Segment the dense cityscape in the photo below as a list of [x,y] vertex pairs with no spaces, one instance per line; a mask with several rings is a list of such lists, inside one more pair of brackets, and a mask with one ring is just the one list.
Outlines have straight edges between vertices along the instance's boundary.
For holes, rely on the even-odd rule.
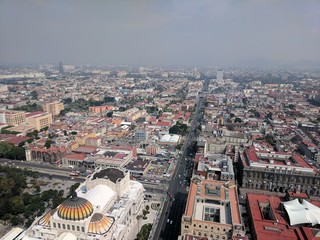
[[114,1],[86,0],[0,0],[0,240],[320,240],[320,0],[280,0],[120,0]]
[[224,239],[242,240],[257,239],[318,239],[320,231],[320,72],[316,69],[301,70],[275,69],[248,69],[204,67],[162,67],[66,65],[61,62],[56,64],[48,64],[2,67],[0,74],[0,147],[1,173],[0,180],[1,196],[0,203],[1,235],[5,239],[177,239],[183,240]]

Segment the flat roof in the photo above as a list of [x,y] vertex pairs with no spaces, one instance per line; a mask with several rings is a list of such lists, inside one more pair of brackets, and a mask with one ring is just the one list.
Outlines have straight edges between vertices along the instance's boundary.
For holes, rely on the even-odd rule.
[[73,152],[80,153],[85,153],[89,154],[92,153],[96,153],[97,151],[97,147],[93,146],[82,146],[74,150],[73,151]]

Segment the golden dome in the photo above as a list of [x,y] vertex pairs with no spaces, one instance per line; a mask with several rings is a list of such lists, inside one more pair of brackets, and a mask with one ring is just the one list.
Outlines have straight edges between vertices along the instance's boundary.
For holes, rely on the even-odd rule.
[[92,217],[89,224],[88,233],[99,234],[103,234],[109,231],[109,230],[114,222],[114,219],[111,217],[104,216],[103,214],[99,213],[95,213]]
[[92,214],[93,210],[93,205],[87,200],[83,198],[77,197],[75,196],[64,201],[58,208],[58,216],[63,219],[66,220],[77,221],[82,220],[89,217]]
[[52,210],[48,212],[40,219],[38,223],[39,225],[48,226],[50,225],[50,220],[52,215],[54,215],[54,214],[57,210],[55,209],[53,210]]

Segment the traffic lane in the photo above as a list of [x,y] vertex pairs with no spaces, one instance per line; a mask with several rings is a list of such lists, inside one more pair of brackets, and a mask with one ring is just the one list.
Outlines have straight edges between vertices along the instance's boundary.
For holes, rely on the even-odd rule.
[[162,231],[163,227],[163,224],[165,224],[168,214],[168,208],[169,208],[171,203],[170,202],[169,200],[166,200],[164,203],[162,211],[160,215],[159,221],[154,235],[156,237],[162,234],[160,231]]
[[51,164],[39,162],[32,162],[16,160],[4,159],[2,157],[1,162],[7,162],[7,164],[13,164],[25,167],[35,167],[39,168],[46,169],[58,170],[67,172],[71,170],[70,168],[59,167],[53,166]]
[[173,239],[171,240],[176,240],[180,234],[181,218],[184,212],[186,203],[187,195],[186,193],[183,194],[179,192],[175,196],[174,201],[172,201],[172,206],[166,222],[166,226],[162,234],[161,238],[167,240]]

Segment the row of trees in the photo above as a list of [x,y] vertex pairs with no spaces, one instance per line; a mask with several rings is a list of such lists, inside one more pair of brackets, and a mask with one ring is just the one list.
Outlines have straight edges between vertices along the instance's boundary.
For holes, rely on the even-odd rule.
[[37,103],[33,103],[33,104],[28,103],[27,105],[22,106],[14,108],[14,110],[26,111],[27,112],[43,111],[43,110],[42,106],[38,105]]
[[17,135],[15,134],[20,134],[20,132],[7,130],[9,128],[11,128],[11,126],[9,126],[1,128],[0,133],[1,134],[12,134]]

